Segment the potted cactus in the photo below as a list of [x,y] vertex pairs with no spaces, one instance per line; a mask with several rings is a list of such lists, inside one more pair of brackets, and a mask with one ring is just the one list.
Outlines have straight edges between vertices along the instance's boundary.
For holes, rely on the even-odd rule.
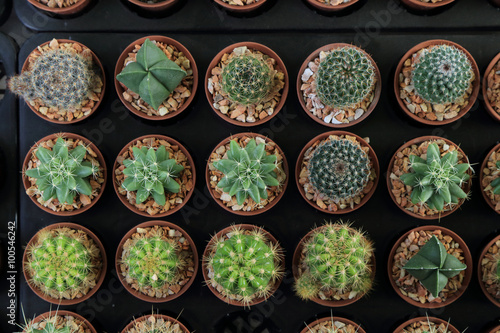
[[79,225],[71,223],[57,223],[40,230],[27,244],[23,257],[23,270],[26,281],[33,292],[46,301],[54,304],[65,305],[73,305],[84,301],[89,298],[98,290],[104,279],[107,265],[106,255],[103,245],[91,231]]
[[174,39],[162,36],[148,36],[135,41],[125,48],[117,61],[115,69],[115,87],[118,95],[123,104],[132,112],[138,116],[150,120],[162,120],[169,119],[179,114],[187,108],[194,98],[198,83],[198,71],[193,57],[185,47]]
[[500,144],[498,144],[490,150],[483,162],[481,166],[480,173],[480,183],[482,191],[481,191],[484,198],[490,207],[496,212],[500,215]]
[[268,121],[278,113],[284,105],[289,90],[288,75],[284,64],[277,54],[267,47],[261,44],[249,42],[243,42],[228,46],[216,55],[208,67],[205,79],[205,89],[207,98],[212,108],[218,116],[234,125],[249,127],[259,125]]
[[308,142],[299,155],[296,166],[296,182],[302,197],[313,207],[323,212],[333,214],[341,214],[350,212],[363,206],[374,193],[379,179],[379,167],[378,160],[374,151],[367,142],[357,135],[348,132],[338,131],[322,133]]
[[254,11],[263,5],[268,0],[214,0],[218,5],[229,11],[239,13],[246,13]]
[[278,242],[272,235],[263,229],[252,225],[242,224],[233,226],[223,229],[211,238],[204,252],[202,269],[205,282],[214,295],[231,305],[250,307],[266,300],[278,289],[284,274],[284,260],[283,251]]
[[374,109],[379,99],[381,91],[381,76],[377,66],[373,59],[362,49],[349,44],[337,43],[323,46],[312,53],[303,63],[297,79],[297,92],[302,108],[312,119],[323,125],[331,127],[346,127],[358,123],[367,117]]
[[492,303],[498,307],[500,307],[500,250],[499,252],[500,244],[500,236],[497,236],[487,244],[483,249],[479,258],[478,267],[478,276],[480,285],[483,292]]
[[475,102],[479,92],[479,71],[475,61],[465,48],[453,42],[445,40],[429,40],[413,47],[402,57],[396,69],[394,81],[394,89],[397,100],[401,108],[408,116],[417,121],[429,125],[443,125],[453,122],[466,114]]
[[26,192],[37,206],[51,214],[62,216],[70,216],[79,214],[91,208],[101,197],[106,183],[106,165],[102,155],[95,145],[85,138],[71,133],[60,133],[50,135],[41,139],[30,149],[23,163],[23,181]]
[[98,333],[90,323],[90,322],[83,317],[73,312],[60,310],[55,311],[51,311],[38,316],[31,320],[30,320],[19,326],[21,331],[17,333]]
[[122,203],[128,208],[139,215],[162,217],[169,215],[179,210],[190,198],[194,190],[196,175],[193,161],[187,149],[174,139],[161,135],[146,135],[129,142],[120,152],[114,164],[113,170],[114,180],[114,189]]
[[350,224],[339,221],[335,223],[330,222],[314,229],[301,239],[294,253],[293,259],[294,289],[297,295],[304,300],[309,300],[322,305],[333,307],[343,306],[354,303],[371,290],[375,273],[375,260],[373,244],[362,231],[352,228]]
[[461,332],[448,322],[450,321],[445,321],[439,318],[426,316],[427,317],[421,317],[413,318],[405,322],[396,328],[393,332],[394,333],[420,332],[425,333],[459,333]]
[[456,210],[468,196],[471,184],[470,176],[472,169],[465,154],[459,147],[449,140],[433,136],[421,137],[409,141],[399,148],[393,156],[389,164],[387,175],[387,183],[391,197],[400,209],[411,216],[422,219],[435,219],[447,216]]
[[165,315],[152,313],[153,314],[140,317],[130,322],[120,333],[158,333],[162,332],[169,333],[190,333],[190,331],[180,322],[176,319]]
[[487,110],[490,114],[495,120],[500,121],[500,52],[492,60],[488,66],[483,77],[482,88],[483,99]]
[[30,53],[23,66],[20,75],[10,78],[8,85],[10,91],[25,99],[27,104],[33,112],[45,120],[60,124],[69,124],[78,122],[88,117],[97,109],[101,102],[105,91],[105,79],[103,67],[96,55],[88,48],[82,44],[75,41],[62,39],[54,40],[42,44],[36,49]]
[[357,0],[307,0],[307,3],[311,5],[313,7],[321,11],[326,12],[335,12],[343,10],[353,5],[359,1]]
[[64,0],[58,1],[36,0],[26,0],[35,7],[49,14],[54,15],[66,16],[81,13],[91,2],[91,0]]
[[[212,151],[208,160],[206,171],[207,186],[214,200],[224,209],[238,215],[254,215],[262,213],[272,208],[280,200],[284,193],[288,182],[288,165],[283,152],[273,141],[260,135],[251,133],[240,133],[224,140]],[[246,168],[235,168],[238,166],[245,166]]]

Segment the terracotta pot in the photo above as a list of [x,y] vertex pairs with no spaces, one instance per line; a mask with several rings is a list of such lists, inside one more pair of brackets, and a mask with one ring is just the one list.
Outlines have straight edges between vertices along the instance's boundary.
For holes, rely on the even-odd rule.
[[141,8],[142,9],[153,12],[162,11],[167,9],[174,5],[179,1],[177,0],[165,0],[161,2],[155,3],[147,3],[137,0],[127,0],[131,3]]
[[396,328],[393,333],[402,333],[407,332],[403,330],[408,326],[414,323],[421,322],[421,321],[426,322],[429,320],[431,322],[439,325],[442,324],[448,325],[448,330],[452,332],[453,333],[461,333],[454,326],[450,324],[446,321],[436,317],[418,317],[409,320],[405,322]]
[[500,114],[495,111],[489,100],[487,95],[488,85],[488,76],[495,66],[500,60],[500,53],[498,53],[493,59],[488,66],[484,74],[482,83],[482,87],[483,101],[487,111],[496,121],[500,121]]
[[61,8],[51,8],[44,4],[36,0],[28,0],[29,3],[38,9],[46,12],[62,16],[67,15],[77,14],[78,13],[85,9],[86,6],[90,4],[91,0],[81,0],[77,3],[69,7]]
[[485,190],[484,192],[485,186],[483,186],[483,180],[485,176],[484,173],[484,169],[486,169],[488,160],[492,153],[500,149],[500,144],[498,144],[490,150],[486,156],[481,166],[480,173],[480,180],[481,192],[483,197],[489,206],[498,214],[500,214],[500,211],[495,209],[496,203],[494,203],[489,197]]
[[[232,231],[234,227],[238,227],[244,230],[251,230],[260,229],[257,226],[249,224],[238,224],[233,226],[227,227],[223,229],[213,236],[208,243],[204,251],[203,256],[202,271],[205,283],[210,290],[216,297],[225,302],[229,304],[234,306],[249,307],[256,305],[265,301],[273,295],[279,287],[283,279],[283,277],[276,281],[270,290],[268,297],[263,297],[255,298],[253,301],[246,305],[239,301],[230,299],[225,297],[216,290],[209,282],[207,262],[206,258],[208,258],[215,239],[219,239],[228,233]],[[263,232],[269,241],[273,244],[277,244],[278,242],[274,236],[267,231],[262,228]],[[282,260],[280,265],[284,268],[284,260]]]
[[83,322],[86,328],[92,333],[97,333],[96,329],[93,327],[89,321],[80,315],[76,313],[68,311],[62,310],[57,310],[55,311],[47,312],[38,316],[34,318],[32,322],[35,323],[41,322],[44,319],[48,317],[57,315],[60,316],[71,316]]
[[[22,170],[26,170],[28,168],[28,164],[37,147],[43,142],[61,137],[82,141],[96,153],[97,157],[96,159],[99,161],[103,175],[104,181],[101,185],[100,193],[93,199],[89,205],[70,211],[56,212],[47,207],[42,206],[37,200],[35,196],[30,197],[34,204],[46,212],[58,216],[72,216],[80,214],[88,210],[95,205],[102,196],[107,182],[107,167],[103,155],[95,145],[89,140],[82,136],[76,134],[63,132],[64,133],[51,134],[39,140],[36,144],[31,147],[24,160]],[[23,175],[23,182],[25,191],[32,186],[27,176]]]
[[[88,229],[80,225],[73,223],[64,222],[52,224],[40,230],[31,238],[26,247],[27,250],[31,245],[37,241],[39,233],[45,230],[49,230],[66,227],[72,229],[84,231],[95,243],[100,252],[102,260],[102,266],[96,285],[85,295],[79,298],[71,299],[59,299],[53,298],[43,293],[41,290],[31,283],[31,276],[23,269],[23,273],[26,281],[31,290],[39,297],[50,303],[64,306],[69,305],[74,305],[85,301],[95,294],[102,284],[106,275],[107,263],[106,251],[102,243],[95,234]],[[23,267],[24,267],[27,260],[27,251],[25,250],[23,254],[22,263]]]
[[483,281],[482,266],[482,262],[490,247],[491,247],[500,239],[500,235],[498,235],[487,244],[483,249],[479,258],[477,269],[479,284],[484,294],[495,306],[500,307],[500,300],[495,298],[495,297],[486,290],[486,287]]
[[[487,332],[490,333],[498,333],[496,332],[500,331],[500,325],[496,326]],[[499,5],[500,7],[500,4]]]
[[[295,177],[297,186],[301,195],[307,203],[319,211],[330,214],[344,214],[349,213],[360,208],[371,198],[377,187],[380,175],[380,171],[378,159],[373,149],[366,141],[356,134],[344,131],[331,131],[320,134],[307,143],[301,151],[297,160],[295,171]],[[376,177],[373,181],[374,183],[370,191],[361,199],[360,203],[351,208],[339,209],[336,211],[330,211],[326,208],[322,208],[317,205],[315,201],[308,200],[303,186],[300,182],[300,174],[305,153],[316,141],[326,139],[331,135],[347,135],[356,137],[356,139],[361,145],[369,148],[369,157],[372,163],[372,167],[375,171]]]
[[307,3],[319,10],[325,12],[335,12],[343,10],[358,2],[358,0],[350,0],[349,2],[340,4],[334,6],[321,3],[317,0],[307,0]]
[[[297,94],[300,103],[305,113],[315,121],[322,125],[334,128],[343,128],[355,125],[368,117],[371,112],[375,109],[380,97],[382,84],[381,83],[381,75],[377,65],[370,55],[360,48],[346,43],[332,43],[319,48],[309,55],[303,63],[299,71],[296,84]],[[309,63],[310,62],[319,57],[320,52],[325,51],[329,51],[344,47],[352,47],[361,51],[366,55],[373,65],[376,79],[376,85],[374,91],[374,97],[372,102],[364,114],[360,118],[345,124],[338,124],[326,123],[321,119],[312,114],[308,109],[301,90],[302,82],[301,78]],[[309,0],[315,2],[317,0]]]
[[[106,89],[106,78],[103,66],[98,57],[89,48],[82,44],[78,42],[72,40],[64,39],[56,39],[60,44],[69,43],[80,45],[84,49],[89,49],[92,55],[92,59],[94,64],[99,68],[100,72],[100,77],[102,81],[103,85],[101,91],[101,95],[98,101],[94,105],[89,115],[82,117],[78,119],[74,119],[70,121],[61,121],[49,118],[45,116],[36,110],[29,102],[25,104],[38,116],[43,119],[52,123],[65,125],[77,123],[91,116],[97,109],[100,105],[104,97]],[[26,59],[20,72],[24,72],[28,69],[30,56],[34,51],[38,52],[38,48],[31,52]],[[38,46],[41,47],[51,43],[51,41],[48,41]],[[87,2],[85,0],[80,2]],[[36,1],[34,0],[28,0],[31,1]]]
[[[121,283],[129,293],[141,300],[151,303],[161,303],[170,301],[177,298],[187,291],[195,279],[198,271],[199,260],[198,259],[198,253],[195,244],[187,232],[175,224],[168,222],[155,220],[143,223],[140,224],[128,231],[119,243],[115,257],[115,268]],[[154,226],[167,227],[179,231],[188,242],[193,253],[194,270],[191,278],[181,289],[178,293],[170,295],[164,298],[157,298],[146,295],[132,288],[130,284],[126,282],[122,274],[122,271],[120,266],[120,262],[122,258],[123,247],[126,241],[136,232],[137,228],[143,228],[152,227]]]
[[251,216],[260,214],[267,211],[276,205],[283,196],[286,190],[288,182],[289,177],[289,173],[288,164],[285,156],[283,152],[277,144],[276,147],[283,158],[282,168],[286,175],[286,179],[282,185],[282,190],[277,196],[274,200],[267,204],[264,208],[258,209],[251,211],[236,211],[227,206],[219,199],[215,195],[216,192],[214,188],[211,187],[210,180],[210,172],[209,167],[210,161],[210,157],[220,146],[225,145],[231,141],[232,139],[245,137],[246,136],[252,138],[260,137],[266,140],[266,142],[275,142],[270,139],[262,135],[254,133],[244,132],[246,133],[241,133],[235,134],[227,138],[220,142],[210,154],[208,160],[205,172],[205,177],[207,186],[210,193],[215,202],[221,207],[227,211],[234,214],[244,216]]
[[[473,268],[473,263],[471,254],[465,242],[457,234],[450,230],[439,226],[431,225],[414,228],[408,231],[397,240],[391,250],[388,259],[387,271],[391,285],[398,295],[400,297],[405,301],[410,304],[417,307],[430,309],[441,308],[449,305],[458,299],[466,290],[471,280]],[[454,241],[459,244],[460,249],[462,249],[465,262],[467,266],[461,288],[457,292],[452,295],[445,301],[441,303],[431,303],[427,302],[423,304],[420,302],[415,301],[409,297],[403,295],[392,277],[392,268],[394,264],[394,256],[396,253],[397,249],[412,231],[430,231],[441,230],[442,234],[451,236]]]
[[[414,144],[418,145],[423,142],[430,140],[444,140],[447,144],[451,146],[455,146],[459,152],[465,156],[467,156],[460,147],[448,139],[436,136],[423,136],[411,140],[407,142],[397,149],[395,153],[392,157],[389,163],[387,174],[387,185],[390,196],[396,205],[400,209],[407,214],[413,217],[424,220],[429,220],[440,219],[449,215],[456,211],[463,203],[466,200],[460,199],[459,203],[453,209],[429,216],[422,216],[418,214],[412,212],[399,205],[396,200],[396,198],[392,191],[392,186],[390,176],[394,164],[396,159],[396,154],[401,151],[405,148],[409,147]],[[470,191],[472,181],[470,178],[469,180],[462,189],[467,193]],[[471,174],[469,169],[469,174]]]
[[[152,217],[159,218],[167,216],[173,214],[179,210],[188,202],[194,191],[195,186],[196,182],[196,174],[195,165],[193,160],[187,149],[180,143],[172,138],[162,135],[151,134],[149,135],[141,136],[129,142],[119,153],[117,158],[114,163],[113,168],[113,186],[118,197],[123,204],[130,210],[137,214],[147,217]],[[119,192],[118,183],[115,177],[115,171],[119,166],[118,157],[125,153],[129,148],[131,146],[135,145],[137,141],[140,141],[147,138],[155,138],[164,140],[168,142],[172,145],[178,146],[180,151],[185,155],[191,168],[192,176],[193,188],[187,193],[183,203],[163,213],[159,213],[154,215],[151,215],[146,212],[141,211],[128,201],[125,196],[121,195]]]
[[221,0],[214,0],[218,5],[229,11],[230,11],[238,13],[246,13],[251,12],[257,9],[263,5],[267,0],[260,0],[251,4],[242,6],[236,5],[231,5]]
[[454,2],[454,0],[443,0],[436,3],[434,3],[428,2],[428,3],[417,0],[400,0],[403,4],[411,9],[419,11],[427,11],[435,9],[440,8]]
[[[434,125],[439,126],[451,123],[464,116],[471,108],[474,104],[479,93],[480,75],[477,64],[471,54],[459,44],[446,40],[429,40],[418,44],[410,49],[400,60],[396,69],[394,79],[394,92],[399,105],[406,115],[418,122],[428,125]],[[442,45],[442,44],[454,46],[465,53],[472,66],[475,77],[472,83],[472,93],[469,98],[469,103],[459,111],[456,117],[449,119],[444,119],[441,121],[433,121],[419,117],[408,110],[405,104],[400,98],[399,81],[399,75],[402,71],[404,63],[407,59],[411,59],[412,55],[416,53],[420,50],[434,45]],[[446,2],[447,0],[442,1]]]
[[[312,235],[315,231],[325,226],[320,226],[308,232],[299,242],[294,252],[292,260],[292,266],[293,276],[295,281],[300,277],[299,272],[301,252],[302,252],[304,244]],[[361,294],[351,299],[343,300],[324,300],[318,297],[311,298],[311,301],[323,306],[332,307],[341,307],[349,305],[354,303],[362,298],[366,293],[365,294]],[[371,275],[371,279],[373,283],[375,277],[376,271],[376,260],[374,252],[368,264],[371,266],[372,270]]]
[[[193,100],[198,86],[198,70],[194,58],[185,46],[173,39],[168,37],[156,35],[142,37],[128,45],[121,54],[116,63],[114,77],[115,88],[118,96],[125,107],[134,114],[142,118],[150,120],[164,120],[172,118],[178,115],[185,110],[186,110]],[[126,101],[123,96],[123,92],[127,90],[125,86],[116,79],[116,76],[124,69],[124,62],[130,53],[135,49],[135,45],[142,45],[146,39],[150,39],[151,41],[155,41],[174,46],[186,56],[190,62],[193,73],[193,85],[191,88],[191,95],[186,99],[184,103],[177,111],[169,113],[163,116],[150,116],[143,112],[136,110],[132,105],[132,104]],[[148,6],[154,6],[157,4],[152,4]],[[139,1],[133,0],[134,3]]]
[[324,322],[338,322],[336,321],[343,323],[347,325],[351,325],[356,328],[356,333],[366,333],[364,329],[358,324],[352,321],[345,318],[339,317],[326,317],[314,321],[306,326],[301,332],[302,333],[310,333],[312,328],[317,325]]
[[[209,103],[214,112],[220,117],[226,121],[234,125],[246,127],[251,127],[260,125],[270,120],[278,114],[278,113],[283,107],[287,98],[289,89],[289,77],[285,65],[279,56],[271,49],[261,44],[253,42],[239,42],[231,45],[225,48],[215,56],[209,65],[205,77],[205,92]],[[211,76],[212,69],[217,66],[224,54],[230,54],[235,48],[245,46],[251,49],[256,50],[271,57],[276,60],[275,68],[281,70],[284,74],[284,86],[281,92],[281,98],[279,102],[276,106],[273,114],[262,119],[257,119],[254,123],[243,122],[233,119],[223,114],[213,106],[214,103],[213,96],[208,89],[208,80]]]
[[123,333],[127,333],[133,328],[134,324],[134,323],[138,323],[144,321],[145,321],[152,316],[157,319],[163,319],[166,321],[170,321],[174,323],[174,324],[178,324],[181,329],[184,333],[189,333],[190,331],[179,321],[178,320],[168,316],[160,314],[154,314],[150,315],[146,315],[133,320],[120,332]]

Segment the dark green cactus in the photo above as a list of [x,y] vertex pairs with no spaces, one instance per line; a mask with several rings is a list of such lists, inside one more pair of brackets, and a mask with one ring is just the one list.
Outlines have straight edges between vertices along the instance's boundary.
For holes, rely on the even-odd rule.
[[448,279],[454,277],[467,268],[467,266],[459,261],[456,257],[448,253],[443,245],[434,234],[417,253],[407,262],[403,268],[410,274],[416,278],[434,297],[438,297],[439,294],[444,288],[448,282]]
[[[491,181],[490,185],[492,188],[493,193],[496,195],[500,194],[500,177],[499,177]],[[496,165],[497,170],[500,170],[500,161],[498,161],[497,160]]]
[[161,49],[148,39],[146,39],[136,56],[136,62],[129,62],[122,71],[115,78],[129,89],[138,94],[148,104],[157,111],[162,104],[175,89],[187,74],[185,71],[174,62],[170,60],[167,56]]

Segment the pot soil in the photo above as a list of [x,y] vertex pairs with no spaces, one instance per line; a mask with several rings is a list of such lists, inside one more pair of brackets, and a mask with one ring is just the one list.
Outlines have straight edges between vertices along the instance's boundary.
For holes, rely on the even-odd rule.
[[[180,209],[190,198],[194,190],[196,179],[196,174],[194,162],[191,156],[185,147],[177,141],[169,137],[161,135],[146,135],[135,139],[127,144],[119,153],[113,167],[113,186],[121,202],[129,209],[137,214],[148,217],[164,217],[174,213]],[[162,145],[165,146],[170,158],[174,158],[177,164],[183,165],[184,169],[175,180],[180,185],[180,189],[179,193],[173,193],[165,192],[166,200],[165,206],[161,206],[156,203],[151,196],[144,202],[140,204],[136,204],[136,191],[130,192],[123,188],[122,185],[125,178],[123,171],[125,169],[124,160],[134,158],[133,153],[133,147],[140,148],[144,146],[157,148]]]
[[64,138],[68,144],[69,151],[79,145],[86,146],[87,152],[83,161],[88,161],[100,168],[96,177],[90,180],[90,184],[92,188],[92,194],[89,196],[81,194],[76,195],[72,204],[62,204],[55,198],[43,201],[41,194],[38,189],[35,178],[27,177],[23,172],[23,182],[26,193],[38,207],[51,214],[59,216],[73,216],[84,212],[91,208],[101,197],[105,187],[107,178],[106,166],[105,161],[101,153],[93,143],[84,137],[71,133],[59,133],[47,136],[38,141],[30,150],[26,156],[23,165],[23,171],[37,167],[40,163],[39,159],[35,155],[38,147],[43,147],[51,150],[59,137]]
[[225,9],[233,12],[242,13],[246,13],[251,12],[257,9],[263,5],[268,0],[214,0],[216,3]]
[[145,1],[137,0],[127,0],[131,3],[145,10],[153,12],[162,11],[167,9],[171,7],[179,1],[177,0],[143,0]]
[[126,326],[120,333],[131,333],[152,332],[157,327],[164,324],[170,329],[169,333],[190,333],[190,331],[180,322],[178,320],[168,316],[160,314],[153,314],[140,317],[135,319]]
[[481,191],[484,198],[490,207],[496,212],[500,215],[500,195],[495,195],[491,186],[491,182],[496,178],[500,177],[500,170],[497,169],[496,164],[500,159],[500,144],[497,144],[487,155],[481,166],[480,173],[480,177]]
[[[120,56],[116,64],[114,76],[115,87],[118,96],[127,109],[136,115],[145,119],[152,120],[163,120],[172,118],[187,109],[194,97],[198,86],[198,70],[194,59],[186,47],[174,39],[162,36],[148,36],[139,39],[127,46]],[[135,62],[137,53],[147,38],[153,42],[173,61],[184,70],[186,71],[187,75],[157,110],[156,110],[141,99],[139,95],[129,89],[117,80],[116,77],[129,62]]]
[[358,2],[358,0],[307,0],[307,3],[314,7],[315,8],[321,11],[328,12],[333,12],[340,11]]
[[[422,308],[440,308],[448,305],[454,302],[463,294],[470,282],[472,274],[473,266],[472,258],[469,250],[464,241],[456,234],[450,230],[442,227],[430,225],[416,228],[409,231],[399,238],[391,250],[388,261],[388,269],[389,279],[393,288],[401,298],[412,305]],[[443,290],[439,293],[438,297],[434,297],[419,281],[408,273],[402,268],[419,250],[433,235],[435,235],[443,244],[449,253],[458,258],[461,262],[466,264],[467,268],[454,277],[449,279],[447,284]]]
[[406,6],[412,9],[419,11],[427,11],[443,7],[453,2],[455,0],[401,0],[402,3]]
[[492,303],[498,307],[500,307],[500,281],[497,276],[497,265],[500,258],[500,236],[497,236],[485,246],[479,258],[478,269],[478,276],[480,285],[483,292]]
[[[251,133],[240,133],[227,138],[218,144],[209,156],[206,171],[206,178],[207,186],[211,195],[217,204],[229,212],[239,215],[247,216],[260,214],[274,207],[282,197],[287,187],[289,175],[288,164],[283,152],[275,142],[259,134]],[[241,206],[237,204],[236,196],[231,197],[228,193],[224,193],[222,189],[216,186],[223,177],[225,175],[213,166],[213,162],[225,158],[230,146],[230,141],[235,139],[242,148],[253,138],[255,138],[257,144],[262,143],[266,144],[266,155],[275,154],[277,157],[277,166],[275,170],[277,178],[281,185],[268,188],[268,199],[261,199],[260,203],[257,203],[249,196]]]
[[43,329],[46,323],[51,323],[55,324],[55,329],[61,329],[67,327],[71,327],[71,333],[98,333],[95,329],[90,323],[90,322],[80,315],[73,312],[61,310],[57,310],[57,311],[45,313],[34,318],[31,322],[30,328],[37,329]]
[[[348,333],[365,333],[364,329],[360,327],[360,325],[350,320],[344,318],[338,317],[324,317],[326,318],[319,319],[307,325],[307,327],[302,330],[301,333],[321,333],[325,332]],[[339,331],[334,331],[335,328]]]
[[53,0],[28,0],[28,2],[37,8],[48,13],[62,16],[76,14],[84,10],[86,6],[90,4],[92,0],[77,0],[76,2],[73,0],[64,0],[61,2],[62,6],[58,4]]
[[482,87],[482,92],[485,106],[487,110],[490,114],[495,120],[500,121],[500,53],[493,58],[486,70],[483,78]]
[[[379,165],[377,157],[374,151],[368,143],[368,142],[355,134],[343,131],[331,131],[319,135],[308,142],[301,152],[297,161],[295,172],[296,181],[299,191],[306,202],[316,209],[328,214],[343,214],[351,212],[363,206],[372,196],[377,186],[380,173]],[[339,138],[345,138],[360,145],[369,158],[371,167],[369,180],[364,189],[360,194],[351,199],[335,202],[334,200],[321,196],[313,187],[309,181],[307,167],[313,152],[320,143],[330,139],[336,139]]]
[[435,332],[444,333],[461,333],[454,326],[443,320],[439,318],[433,317],[418,317],[407,321],[402,324],[396,328],[393,333],[412,333],[431,332],[431,329],[435,329]]

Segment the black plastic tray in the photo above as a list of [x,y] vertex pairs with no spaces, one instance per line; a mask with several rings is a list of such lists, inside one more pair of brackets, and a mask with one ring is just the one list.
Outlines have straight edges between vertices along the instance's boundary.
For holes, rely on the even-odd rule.
[[498,9],[489,4],[487,0],[459,0],[454,4],[431,15],[416,14],[409,11],[396,0],[363,0],[353,6],[354,10],[349,10],[337,16],[319,14],[302,0],[271,0],[251,16],[238,17],[225,11],[211,0],[185,0],[173,10],[160,16],[144,13],[140,13],[125,0],[95,0],[88,10],[76,17],[65,19],[48,16],[35,8],[25,0],[15,0],[15,11],[23,24],[36,31],[73,31],[83,32],[98,31],[115,32],[198,31],[203,32],[210,31],[227,32],[257,30],[257,31],[282,30],[300,31],[309,30],[357,32],[357,43],[367,43],[367,39],[377,35],[382,30],[399,31],[413,29],[432,31],[437,29],[471,31],[469,30],[497,29],[500,21]]
[[9,15],[11,11],[12,4],[10,0],[0,0],[0,25],[1,25],[5,22]]
[[[120,102],[115,92],[112,77],[116,60],[125,46],[144,35],[134,34],[37,34],[24,44],[19,56],[19,67],[36,46],[52,38],[70,38],[86,44],[99,56],[104,65],[109,85],[102,105],[94,115],[80,124],[63,126],[40,120],[24,103],[20,103],[20,162],[34,142],[48,134],[65,131],[81,134],[92,140],[102,152],[108,166],[108,185],[100,201],[89,211],[72,218],[59,218],[46,213],[35,206],[24,192],[20,181],[20,209],[21,245],[25,245],[37,230],[52,223],[66,221],[79,223],[93,230],[105,245],[109,263],[108,274],[101,289],[90,299],[80,305],[67,307],[92,320],[98,331],[117,332],[134,316],[151,311],[153,305],[138,300],[123,290],[113,269],[116,248],[123,235],[132,227],[149,219],[136,215],[123,206],[112,189],[111,167],[119,151],[130,140],[145,134],[165,134],[183,142],[194,158],[197,172],[196,192],[186,208],[164,219],[177,224],[190,233],[201,255],[211,234],[233,223],[252,223],[264,226],[279,239],[286,250],[286,268],[290,274],[292,255],[298,242],[313,226],[338,217],[326,215],[315,210],[302,199],[295,184],[294,167],[300,150],[313,137],[330,129],[314,122],[301,109],[295,91],[295,82],[299,67],[308,54],[320,46],[334,42],[353,42],[354,34],[268,33],[264,34],[218,35],[167,34],[185,45],[194,56],[201,74],[201,81],[211,59],[223,47],[236,42],[247,40],[263,43],[277,52],[286,64],[290,77],[290,94],[283,110],[270,122],[252,129],[275,140],[283,150],[290,166],[289,186],[282,200],[270,211],[255,217],[239,217],[223,211],[207,193],[204,174],[207,158],[215,145],[231,134],[247,130],[226,123],[213,113],[207,101],[201,84],[192,106],[172,121],[156,122],[146,121],[130,114]],[[375,194],[364,207],[342,218],[366,230],[375,243],[377,264],[376,283],[373,293],[352,305],[332,310],[333,314],[351,318],[363,325],[367,332],[389,332],[410,316],[425,315],[426,311],[411,306],[398,297],[390,286],[386,270],[388,254],[393,244],[402,233],[413,227],[427,223],[408,217],[391,201],[385,183],[385,171],[392,155],[403,142],[418,136],[434,134],[447,137],[461,146],[477,169],[486,154],[499,139],[498,124],[493,121],[478,101],[465,119],[443,127],[421,126],[410,120],[398,109],[392,89],[394,70],[401,56],[414,45],[427,39],[442,38],[458,42],[470,51],[483,71],[500,48],[500,36],[493,34],[469,35],[411,35],[381,34],[367,48],[381,69],[383,88],[379,105],[367,119],[349,130],[363,137],[368,136],[380,162],[381,178]],[[202,275],[200,271],[193,285],[184,295],[174,300],[154,307],[164,313],[176,315],[182,311],[180,318],[190,329],[199,332],[215,332],[212,327],[218,327],[217,332],[298,332],[315,317],[330,316],[330,309],[313,303],[300,301],[292,291],[293,280],[289,274],[273,298],[247,312],[219,301],[203,284]],[[472,198],[458,211],[439,223],[462,236],[471,250],[475,266],[482,247],[496,234],[499,217],[482,199],[477,177],[474,181]],[[468,328],[468,332],[479,332],[500,318],[497,308],[481,293],[474,266],[474,275],[469,288],[459,300],[443,309],[431,310],[426,313],[448,319],[461,330]],[[22,277],[20,299],[30,316],[47,311],[50,306],[32,292]],[[268,327],[268,331],[255,329],[259,322]],[[220,329],[220,325],[234,328],[227,331]]]

